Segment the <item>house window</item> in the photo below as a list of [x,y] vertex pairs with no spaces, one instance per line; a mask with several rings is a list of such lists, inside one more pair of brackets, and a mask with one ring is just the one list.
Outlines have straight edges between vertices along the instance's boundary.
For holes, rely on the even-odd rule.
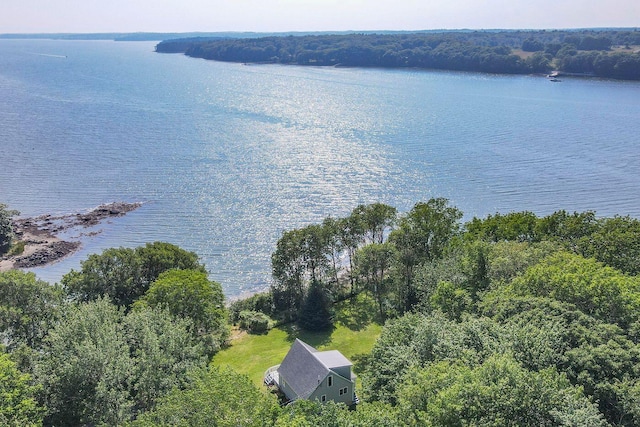
[[326,395],[322,395],[321,398],[321,402],[324,402],[322,403],[326,402]]
[[348,393],[348,388],[346,387],[342,388],[341,388],[339,392],[339,396],[340,394],[341,396]]
[[333,379],[332,376],[328,376],[327,384],[329,388],[330,387],[331,387],[333,383]]

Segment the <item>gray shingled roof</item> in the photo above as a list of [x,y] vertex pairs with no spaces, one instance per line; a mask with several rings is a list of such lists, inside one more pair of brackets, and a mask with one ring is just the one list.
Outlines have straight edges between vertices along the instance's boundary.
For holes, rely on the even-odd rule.
[[330,369],[335,368],[348,366],[352,366],[352,363],[343,355],[337,350],[330,350],[332,351],[316,352],[315,357],[321,361],[326,367]]
[[352,366],[352,363],[336,350],[320,352],[297,338],[278,369],[281,380],[284,379],[291,388],[292,388],[299,398],[306,399],[312,394],[319,384],[329,373],[332,367]]

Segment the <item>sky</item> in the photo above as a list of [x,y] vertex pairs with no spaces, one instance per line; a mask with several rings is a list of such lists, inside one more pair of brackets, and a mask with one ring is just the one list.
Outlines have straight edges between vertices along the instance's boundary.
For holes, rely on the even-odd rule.
[[130,32],[183,32],[252,31],[259,32],[371,30],[486,29],[551,29],[613,27],[640,27],[640,0],[0,0],[0,33],[61,33]]

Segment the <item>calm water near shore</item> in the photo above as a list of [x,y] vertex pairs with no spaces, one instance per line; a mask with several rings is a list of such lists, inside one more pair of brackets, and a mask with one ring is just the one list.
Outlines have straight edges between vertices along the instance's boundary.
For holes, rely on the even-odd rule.
[[618,214],[640,217],[640,83],[566,78],[556,84],[536,76],[504,76],[433,71],[327,68],[219,63],[153,52],[153,43],[86,41],[0,40],[0,201],[28,216],[81,211],[112,201],[144,201],[143,207],[102,227],[99,235],[84,238],[81,252],[57,264],[32,270],[41,278],[54,282],[89,255],[110,247],[132,247],[156,240],[169,241],[197,253],[229,297],[267,287],[270,275],[270,255],[282,231],[318,221],[327,216],[344,216],[359,203],[386,202],[405,212],[417,201],[443,196],[465,212],[465,219],[492,213],[525,210],[545,215],[556,210],[594,210],[603,217]]

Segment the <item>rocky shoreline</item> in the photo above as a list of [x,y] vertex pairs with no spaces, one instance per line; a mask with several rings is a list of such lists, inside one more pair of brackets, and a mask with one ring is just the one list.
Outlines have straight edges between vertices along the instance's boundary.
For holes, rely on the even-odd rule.
[[[75,252],[82,244],[78,241],[69,241],[60,239],[58,234],[74,230],[93,227],[110,218],[123,216],[127,213],[136,209],[142,205],[141,203],[116,202],[101,205],[85,213],[75,213],[57,216],[51,215],[45,215],[29,218],[21,218],[13,220],[13,227],[16,240],[25,244],[22,253],[11,256],[4,256],[0,261],[0,271],[4,271],[17,268],[29,268],[41,266],[55,262]],[[93,232],[88,235],[96,234],[99,232]]]

